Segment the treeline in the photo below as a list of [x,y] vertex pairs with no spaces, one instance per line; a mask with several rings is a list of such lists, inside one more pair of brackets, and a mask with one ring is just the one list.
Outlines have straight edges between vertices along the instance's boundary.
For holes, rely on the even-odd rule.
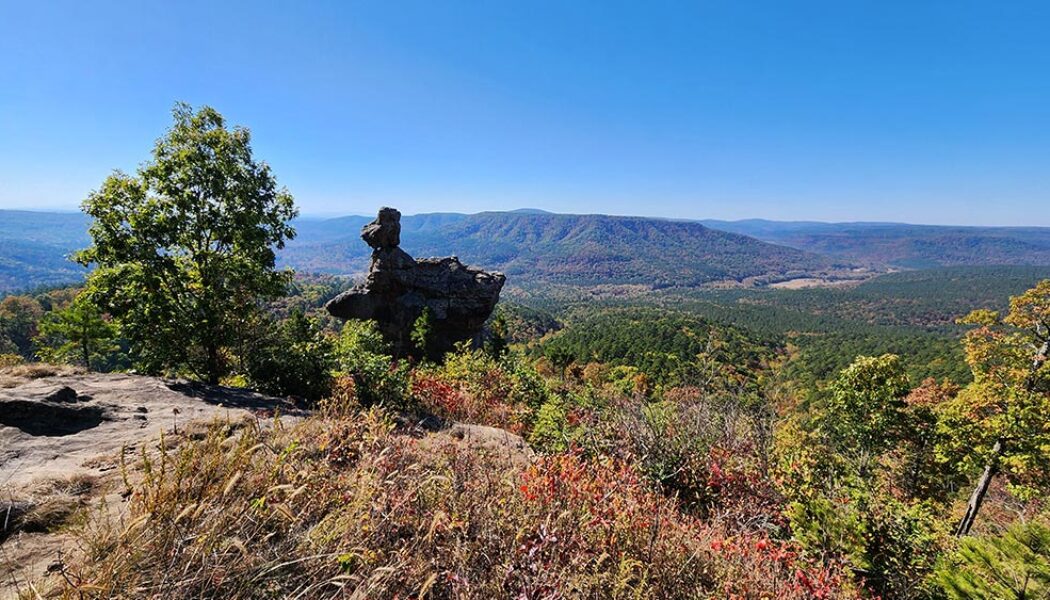
[[535,287],[514,298],[542,312],[564,319],[570,315],[581,317],[608,309],[650,307],[668,314],[684,314],[746,332],[749,337],[787,348],[791,357],[787,370],[791,377],[813,390],[850,364],[854,356],[890,353],[900,355],[913,382],[932,377],[964,384],[971,378],[958,342],[965,329],[954,321],[976,308],[1005,309],[1009,297],[1022,292],[1050,274],[1048,267],[961,267],[887,274],[852,287],[793,290],[757,289],[672,289],[655,291],[611,286],[603,288],[574,288],[567,286]]
[[[134,353],[112,316],[100,312],[80,297],[83,286],[45,287],[21,293],[5,294],[0,299],[0,364],[40,361],[71,364],[102,372],[135,369]],[[261,313],[278,325],[298,315],[307,318],[318,331],[337,332],[342,324],[322,310],[324,303],[350,286],[350,280],[331,276],[296,275],[288,286],[285,295],[265,304]]]
[[544,356],[559,368],[574,363],[581,365],[596,363],[612,366],[629,366],[643,373],[652,384],[667,387],[696,384],[709,375],[705,368],[717,368],[724,371],[720,376],[728,378],[730,370],[742,382],[751,382],[768,367],[782,349],[772,342],[761,342],[733,327],[718,324],[690,315],[649,308],[604,309],[593,313],[579,310],[568,319],[565,330],[545,340],[539,348]]

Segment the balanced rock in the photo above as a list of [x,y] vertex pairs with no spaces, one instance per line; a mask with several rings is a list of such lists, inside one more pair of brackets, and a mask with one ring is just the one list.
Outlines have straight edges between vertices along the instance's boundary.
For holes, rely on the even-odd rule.
[[361,234],[362,239],[371,247],[376,250],[387,248],[394,248],[400,245],[400,212],[394,208],[384,207],[380,209],[376,220],[364,227]]
[[325,304],[329,313],[339,318],[371,319],[377,322],[378,328],[397,356],[404,356],[412,352],[411,332],[414,324],[427,308],[430,312],[432,329],[429,351],[435,356],[450,350],[456,342],[476,339],[497,303],[506,278],[502,273],[485,271],[464,265],[457,257],[414,259],[400,248],[400,212],[391,208],[381,208],[375,221],[363,227],[361,237],[373,250],[369,272],[365,282],[341,294]]

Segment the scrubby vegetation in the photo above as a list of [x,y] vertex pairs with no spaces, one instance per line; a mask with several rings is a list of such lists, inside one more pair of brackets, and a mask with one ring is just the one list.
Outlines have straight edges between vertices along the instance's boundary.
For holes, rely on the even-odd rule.
[[[1022,598],[1045,585],[1047,509],[1045,503],[1049,398],[1045,357],[1032,343],[1045,343],[1049,281],[1016,298],[1004,323],[985,310],[967,318],[978,325],[965,338],[972,384],[910,380],[903,360],[894,355],[858,358],[805,403],[794,394],[775,350],[710,322],[654,318],[649,344],[664,338],[669,352],[699,351],[691,363],[674,368],[616,349],[617,327],[638,336],[636,313],[608,313],[611,338],[598,344],[611,354],[582,351],[591,338],[583,333],[559,361],[520,344],[503,350],[462,348],[439,362],[393,362],[372,325],[350,321],[337,336],[295,312],[285,323],[288,339],[327,340],[324,353],[300,352],[328,369],[330,388],[315,415],[295,424],[216,424],[175,444],[147,447],[124,467],[132,515],[123,526],[102,514],[90,515],[79,530],[86,556],[66,564],[59,593],[71,597],[246,597],[269,596],[465,597]],[[451,421],[493,426],[523,436],[538,454],[476,448],[443,431]],[[995,464],[980,506],[971,510],[973,532],[960,531],[966,501],[986,464]],[[1026,521],[1014,522],[1009,511],[1023,512]]]
[[[116,175],[94,199],[93,258],[106,261],[84,288],[42,289],[0,299],[0,364],[67,362],[90,370],[135,370],[237,386],[294,398],[313,412],[301,420],[268,414],[250,421],[188,425],[122,454],[118,490],[127,500],[128,514],[118,518],[108,506],[62,505],[60,524],[82,551],[57,563],[57,575],[26,594],[73,598],[427,598],[1029,598],[1047,594],[1050,557],[1050,418],[1050,282],[1038,270],[960,271],[892,275],[850,289],[786,291],[541,287],[496,311],[484,342],[436,357],[427,343],[433,323],[422,317],[412,333],[417,356],[395,360],[373,322],[331,320],[320,307],[348,285],[342,278],[296,276],[276,270],[272,249],[289,236],[290,201],[276,191],[268,171],[248,160],[246,132],[226,130],[217,114],[179,110],[175,129],[140,177],[167,190],[169,142],[201,148],[216,140],[240,149],[232,161],[264,192],[255,208],[193,206],[244,227],[233,240],[194,237],[203,222],[168,229],[144,182]],[[55,368],[37,363],[13,368],[53,373]]]
[[68,597],[473,597],[589,597],[690,598],[707,596],[846,597],[841,569],[807,559],[793,541],[776,539],[760,529],[683,514],[677,501],[654,490],[629,463],[572,452],[542,457],[525,466],[514,466],[501,457],[470,452],[450,439],[423,445],[381,408],[360,411],[330,404],[324,413],[290,428],[260,429],[250,424],[235,432],[217,424],[197,443],[141,457],[142,481],[130,485],[131,515],[126,527],[99,519],[84,526],[87,559],[66,569]]

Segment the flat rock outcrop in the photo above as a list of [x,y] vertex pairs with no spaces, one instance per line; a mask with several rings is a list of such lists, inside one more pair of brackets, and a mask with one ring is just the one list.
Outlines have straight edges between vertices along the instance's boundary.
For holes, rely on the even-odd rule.
[[457,257],[415,259],[400,248],[400,212],[392,208],[381,208],[376,220],[362,228],[361,238],[373,249],[370,268],[366,281],[331,300],[326,306],[330,314],[339,318],[371,319],[377,322],[379,330],[391,345],[395,355],[402,356],[412,353],[413,345],[410,337],[413,326],[425,309],[429,309],[432,323],[432,338],[428,351],[434,357],[448,351],[458,342],[477,338],[496,305],[505,280],[503,273],[485,271],[464,265]]
[[21,378],[5,376],[0,389],[0,487],[12,487],[30,483],[33,479],[58,476],[67,477],[75,473],[98,475],[97,468],[83,465],[98,463],[98,457],[158,436],[163,431],[168,432],[192,421],[269,415],[278,412],[293,419],[306,413],[285,401],[240,389],[169,381],[136,375],[64,372]]

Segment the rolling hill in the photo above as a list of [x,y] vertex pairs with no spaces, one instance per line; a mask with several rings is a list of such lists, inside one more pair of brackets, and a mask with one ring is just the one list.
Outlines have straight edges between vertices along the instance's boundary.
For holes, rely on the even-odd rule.
[[[720,280],[757,277],[771,280],[828,273],[847,265],[792,248],[762,242],[747,236],[710,229],[698,223],[648,218],[595,215],[569,215],[519,211],[482,213],[471,215],[434,214],[403,217],[402,222],[402,248],[417,257],[455,254],[468,263],[504,271],[512,280],[594,284],[601,283],[632,283],[662,287],[674,285],[689,286]],[[342,273],[364,270],[370,250],[357,236],[365,217],[348,217],[301,227],[301,236],[282,253],[281,262],[307,271]]]
[[[951,227],[881,223],[841,223],[749,221],[685,221],[654,218],[556,214],[533,210],[471,214],[435,213],[405,216],[402,220],[402,247],[417,257],[456,254],[467,263],[507,272],[513,284],[540,282],[595,284],[641,284],[655,287],[692,286],[717,281],[750,279],[759,283],[801,277],[837,276],[856,265],[918,269],[939,266],[1050,265],[1050,228],[980,227]],[[85,271],[66,259],[72,252],[87,245],[87,218],[83,214],[0,210],[0,292],[78,281]],[[354,275],[366,270],[369,250],[359,239],[360,228],[372,217],[349,216],[331,219],[300,219],[295,223],[299,234],[279,256],[280,264],[305,272]]]
[[754,219],[739,221],[701,221],[712,228],[751,236],[762,240],[844,260],[872,265],[915,269],[945,266],[983,266],[996,265],[1033,266],[1050,265],[1050,227],[976,227],[917,225],[893,223],[864,223],[781,222]]
[[81,212],[43,212],[0,210],[0,292],[76,281],[83,277],[85,269],[67,259],[71,253],[86,246],[89,240],[87,233],[89,218]]
[[[436,213],[407,216],[402,219],[402,247],[417,257],[456,254],[467,263],[505,271],[515,282],[609,283],[666,286],[691,286],[718,280],[778,280],[792,277],[828,274],[846,265],[814,254],[706,227],[700,223],[649,218],[594,215],[566,215],[529,210],[472,214]],[[74,281],[82,278],[83,270],[66,260],[68,254],[87,245],[87,218],[77,213],[43,213],[0,210],[0,292]],[[359,238],[360,228],[370,217],[350,216],[327,220],[301,219],[295,224],[299,234],[279,256],[279,263],[307,273],[356,274],[365,270],[370,250]]]

